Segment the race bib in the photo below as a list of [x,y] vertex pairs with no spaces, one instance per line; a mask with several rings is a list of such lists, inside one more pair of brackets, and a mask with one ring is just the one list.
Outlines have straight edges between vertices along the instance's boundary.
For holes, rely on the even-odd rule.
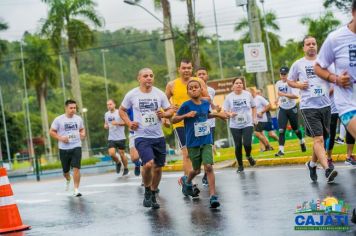
[[320,97],[325,95],[326,94],[326,90],[323,86],[319,85],[316,85],[312,87],[311,90],[311,97]]
[[209,134],[210,134],[210,126],[208,122],[206,121],[207,122],[202,122],[194,123],[194,127],[195,135],[196,137],[205,136]]
[[149,113],[147,113],[143,115],[142,116],[143,122],[143,126],[148,127],[148,126],[152,126],[158,124],[158,119],[157,115],[153,112]]
[[235,119],[236,123],[240,125],[248,123],[247,122],[247,115],[244,113],[238,113],[235,117]]
[[79,136],[78,134],[74,133],[69,133],[68,136],[68,142],[71,143],[75,143],[79,141],[80,141]]
[[287,104],[289,101],[289,99],[285,97],[282,97],[281,100],[282,105],[283,104]]

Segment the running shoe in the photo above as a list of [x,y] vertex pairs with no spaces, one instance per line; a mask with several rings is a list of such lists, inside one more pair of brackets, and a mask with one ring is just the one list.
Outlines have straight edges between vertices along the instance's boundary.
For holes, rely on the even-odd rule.
[[199,189],[197,186],[197,184],[195,184],[192,186],[193,190],[193,196],[191,197],[196,198],[194,197],[199,197],[200,190]]
[[160,190],[158,187],[157,190],[151,192],[157,194],[161,191]]
[[338,136],[335,140],[336,143],[343,145],[345,144],[344,140],[339,137]]
[[151,190],[147,190],[146,188],[144,195],[143,206],[146,207],[150,207],[152,206],[151,195],[152,195]]
[[129,174],[129,172],[128,168],[124,168],[123,175],[121,176],[125,176]]
[[345,160],[345,164],[347,165],[356,166],[356,161],[353,155],[350,156],[350,157]]
[[220,202],[218,201],[218,197],[214,195],[213,194],[210,198],[210,208],[213,208],[214,209],[220,206]]
[[193,187],[193,185],[192,184],[188,184],[187,181],[187,176],[183,176],[182,178],[181,176],[182,191],[183,195],[188,196],[194,196]]
[[269,145],[267,146],[265,151],[270,151],[275,149],[271,146]]
[[327,183],[333,183],[335,178],[336,177],[338,173],[335,169],[327,168],[325,171],[325,175],[327,179]]
[[279,157],[284,156],[284,153],[283,152],[279,150],[278,153],[275,154],[275,157]]
[[71,178],[70,176],[69,180],[66,180],[65,191],[69,191],[70,188]]
[[238,166],[238,168],[236,172],[239,173],[243,172],[244,171],[244,167],[242,166]]
[[135,166],[134,171],[134,175],[136,176],[140,176],[140,166]]
[[151,205],[152,209],[159,209],[160,207],[161,206],[157,203],[156,196],[156,192],[154,191],[152,191],[151,198]]
[[121,164],[122,166],[121,162],[119,163],[117,163],[116,166],[116,173],[119,174],[121,169]]
[[316,182],[318,177],[317,174],[316,169],[317,169],[316,165],[315,167],[311,167],[310,165],[310,161],[309,161],[305,164],[309,170],[310,174],[310,177],[313,182]]
[[301,149],[302,152],[306,152],[306,147],[305,143],[302,143],[301,145],[300,143]]
[[208,182],[207,175],[205,172],[204,175],[202,179],[202,182],[203,186],[208,186]]
[[77,188],[76,190],[75,188],[73,195],[73,196],[77,197],[81,197],[82,195]]
[[328,157],[327,162],[328,162],[328,166],[330,169],[334,169],[334,166],[333,161],[330,157],[330,160]]
[[246,158],[248,159],[250,166],[255,166],[256,165],[256,161],[251,157]]

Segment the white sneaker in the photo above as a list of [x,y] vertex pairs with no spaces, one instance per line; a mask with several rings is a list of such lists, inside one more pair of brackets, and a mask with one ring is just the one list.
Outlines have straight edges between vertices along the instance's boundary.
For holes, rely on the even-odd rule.
[[65,191],[69,191],[70,187],[71,180],[71,176],[69,180],[66,180]]
[[72,194],[76,197],[79,197],[83,195],[80,193],[78,189],[74,189],[74,194]]

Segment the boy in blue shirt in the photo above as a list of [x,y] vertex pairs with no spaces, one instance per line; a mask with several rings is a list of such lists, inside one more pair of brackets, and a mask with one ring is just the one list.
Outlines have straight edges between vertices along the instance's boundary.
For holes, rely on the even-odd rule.
[[188,154],[193,166],[193,170],[186,176],[182,176],[182,184],[183,186],[182,191],[184,195],[195,197],[192,187],[192,179],[200,173],[201,169],[201,164],[203,164],[208,177],[210,197],[210,204],[211,208],[216,208],[220,206],[215,190],[215,177],[213,169],[212,137],[208,121],[209,118],[216,118],[227,119],[228,115],[225,113],[210,113],[210,103],[206,100],[201,99],[202,88],[200,83],[195,80],[190,80],[187,85],[187,90],[188,94],[191,99],[183,103],[172,120],[173,123],[177,123],[184,120],[184,125],[186,136],[186,143],[188,150]]

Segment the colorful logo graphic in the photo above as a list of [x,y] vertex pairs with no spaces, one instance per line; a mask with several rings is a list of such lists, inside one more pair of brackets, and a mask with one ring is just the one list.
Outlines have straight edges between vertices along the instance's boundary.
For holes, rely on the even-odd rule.
[[348,211],[350,210],[350,206],[343,201],[345,200],[340,200],[334,197],[329,196],[322,200],[318,199],[317,200],[305,201],[301,204],[296,206],[295,230],[318,230],[341,231],[346,231],[350,229]]

